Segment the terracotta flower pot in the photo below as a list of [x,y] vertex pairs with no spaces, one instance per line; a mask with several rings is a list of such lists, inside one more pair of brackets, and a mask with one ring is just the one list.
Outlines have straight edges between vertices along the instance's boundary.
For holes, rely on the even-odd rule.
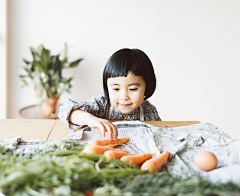
[[42,111],[44,118],[51,118],[51,116],[55,114],[57,112],[58,108],[58,102],[59,98],[47,98],[43,103],[41,107],[42,107]]

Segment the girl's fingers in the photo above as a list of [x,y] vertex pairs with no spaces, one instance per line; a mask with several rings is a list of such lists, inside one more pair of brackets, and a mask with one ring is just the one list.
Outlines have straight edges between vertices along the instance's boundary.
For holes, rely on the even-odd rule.
[[106,136],[105,130],[102,132],[103,136],[103,137],[107,137]]
[[101,123],[99,123],[98,128],[99,130],[100,128],[100,131],[103,135],[103,137],[107,136],[105,134],[105,128],[103,124]]
[[90,127],[98,129],[100,133],[101,132],[103,136],[103,137],[107,137],[110,140],[114,140],[112,139],[116,140],[118,135],[117,127],[109,121],[105,119],[95,118],[97,117],[93,118],[92,117],[91,121],[88,122],[88,124]]
[[110,123],[108,124],[111,126],[112,132],[112,136],[114,140],[117,140],[118,133],[117,128],[114,124]]
[[112,137],[112,129],[110,125],[109,126],[108,122],[104,122],[104,126],[106,131],[107,131],[108,139],[110,140],[114,139]]

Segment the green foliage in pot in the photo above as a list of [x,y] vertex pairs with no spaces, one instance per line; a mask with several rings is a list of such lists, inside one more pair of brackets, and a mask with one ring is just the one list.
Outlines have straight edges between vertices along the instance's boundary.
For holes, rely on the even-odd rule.
[[50,50],[46,49],[42,44],[36,49],[30,47],[30,49],[33,59],[34,60],[30,61],[23,59],[25,63],[24,70],[26,71],[26,75],[21,75],[19,76],[22,80],[24,84],[23,86],[29,86],[29,79],[33,83],[35,91],[37,92],[37,95],[44,99],[47,97],[52,98],[58,98],[64,92],[70,93],[71,83],[73,77],[68,77],[70,78],[63,77],[62,73],[63,69],[77,67],[83,59],[81,58],[76,60],[72,62],[68,62],[68,56],[67,58],[68,50],[67,44],[65,44],[64,54],[51,55]]

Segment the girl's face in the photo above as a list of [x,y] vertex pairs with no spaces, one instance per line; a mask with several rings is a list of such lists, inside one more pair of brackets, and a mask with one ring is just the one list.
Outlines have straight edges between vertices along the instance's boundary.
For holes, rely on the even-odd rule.
[[131,113],[141,105],[144,99],[146,84],[142,77],[141,76],[137,76],[129,72],[127,76],[128,77],[120,76],[122,77],[108,78],[107,81],[107,85],[109,93],[109,97],[112,105],[114,105],[120,112],[124,114],[128,114]]

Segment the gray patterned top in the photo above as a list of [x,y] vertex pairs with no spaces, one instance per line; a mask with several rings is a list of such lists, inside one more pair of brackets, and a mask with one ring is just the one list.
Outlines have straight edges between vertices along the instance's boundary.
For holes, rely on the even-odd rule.
[[[68,100],[61,106],[60,107],[58,116],[60,120],[62,120],[69,128],[70,129],[74,130],[75,129],[80,128],[84,125],[77,125],[73,124],[69,121],[69,117],[72,111],[78,109],[80,109],[90,113],[97,117],[105,119],[108,119],[108,116],[110,107],[110,103],[106,100],[104,96],[96,96],[94,97],[93,97],[89,100],[81,102],[71,99]],[[156,109],[149,101],[146,100],[145,99],[141,105],[143,109],[144,119],[146,121],[161,121],[161,118],[160,118]],[[138,108],[131,113],[129,114],[122,114],[117,108],[113,107],[112,114],[110,119],[113,120],[140,120],[140,108]]]

